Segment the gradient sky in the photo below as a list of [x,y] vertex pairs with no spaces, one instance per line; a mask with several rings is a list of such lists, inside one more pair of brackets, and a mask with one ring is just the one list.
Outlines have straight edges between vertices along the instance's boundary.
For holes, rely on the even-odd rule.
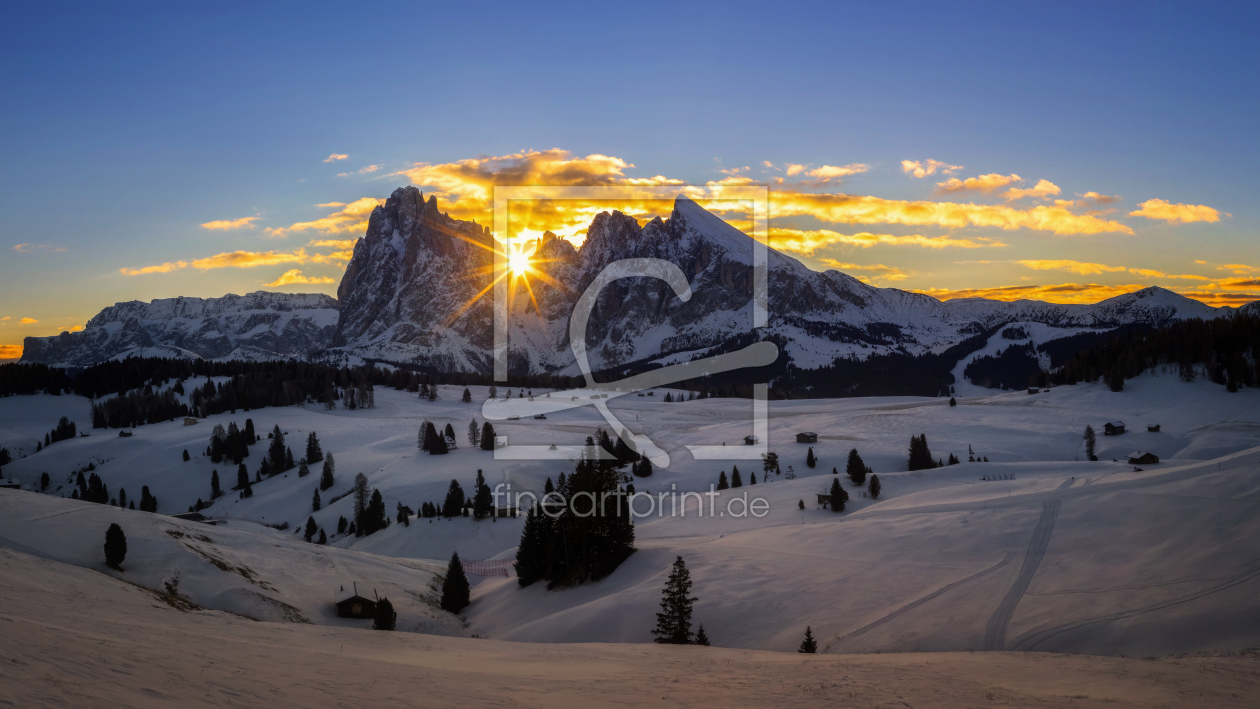
[[367,210],[398,186],[415,182],[456,215],[489,223],[478,190],[526,177],[539,182],[612,184],[659,176],[697,185],[724,180],[771,184],[775,244],[817,269],[837,267],[875,284],[934,293],[1087,302],[1148,285],[1166,286],[1219,305],[1259,298],[1260,42],[1254,41],[1260,10],[1246,4],[1063,3],[1014,8],[1010,4],[662,3],[325,5],[307,2],[261,8],[215,3],[180,11],[163,5],[9,7],[0,34],[0,357],[17,355],[23,337],[49,335],[80,326],[103,307],[119,301],[246,292],[265,288],[333,293]]

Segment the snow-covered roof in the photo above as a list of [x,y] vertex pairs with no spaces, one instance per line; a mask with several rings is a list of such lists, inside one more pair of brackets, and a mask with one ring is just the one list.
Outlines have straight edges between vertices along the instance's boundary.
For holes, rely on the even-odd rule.
[[1124,427],[1126,424],[1122,421],[1117,420],[1113,421],[1109,421],[1104,425],[1109,425],[1117,427]]

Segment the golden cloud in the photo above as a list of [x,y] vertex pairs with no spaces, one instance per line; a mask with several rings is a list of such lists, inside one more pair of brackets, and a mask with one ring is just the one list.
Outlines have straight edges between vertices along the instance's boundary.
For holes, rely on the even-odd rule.
[[17,359],[21,357],[24,349],[23,345],[0,345],[0,359]]
[[346,154],[339,154],[333,153],[327,158],[322,161],[325,163],[329,163],[346,159],[350,156]]
[[877,278],[887,281],[903,280],[912,274],[901,269],[880,264],[864,265],[843,262],[827,257],[822,257],[819,261],[832,268],[844,271],[870,271],[875,273]]
[[253,222],[261,218],[257,216],[247,217],[232,220],[216,220],[201,224],[200,227],[210,230],[231,230],[245,228],[253,228]]
[[302,271],[295,269],[286,271],[275,282],[263,284],[267,287],[275,287],[298,284],[330,284],[335,282],[334,278],[326,277],[312,277],[303,275]]
[[838,244],[866,248],[880,244],[899,246],[916,246],[930,248],[945,248],[952,247],[965,248],[1002,247],[1004,243],[982,238],[970,239],[956,239],[948,237],[927,237],[920,235],[911,235],[905,236],[864,232],[855,234],[844,234],[828,230],[798,230],[774,227],[769,230],[768,245],[779,250],[808,255],[812,255],[817,249]]
[[233,267],[238,268],[247,268],[288,263],[304,263],[311,259],[304,249],[300,248],[293,252],[257,252],[239,251],[223,253],[214,256],[188,261],[167,262],[163,264],[135,269],[121,268],[120,273],[129,276],[157,273],[165,273],[190,267],[203,270]]
[[946,289],[918,289],[912,290],[943,300],[962,298],[982,298],[994,300],[1009,301],[1028,299],[1064,304],[1082,303],[1087,304],[1142,289],[1147,286],[1137,284],[1123,285],[1111,285],[1066,283],[1055,285],[1026,285],[954,290]]
[[1012,188],[1003,193],[1003,197],[1008,201],[1014,201],[1025,197],[1044,198],[1061,194],[1061,190],[1058,186],[1042,178],[1034,187],[1026,189],[1016,188]]
[[39,320],[32,318],[28,317],[24,317],[19,320],[20,324],[31,324],[38,323]]
[[806,166],[801,164],[794,164],[788,163],[785,167],[785,171],[788,176],[793,176],[803,172],[806,168]]
[[320,219],[308,222],[298,222],[287,227],[267,228],[264,232],[273,237],[284,237],[291,233],[312,230],[330,234],[343,233],[357,233],[366,231],[369,216],[376,206],[385,203],[384,199],[365,197],[350,203],[333,202],[317,205],[324,208],[338,208],[340,210]]
[[341,249],[352,249],[359,239],[348,239],[346,240],[315,240],[308,242],[307,246],[316,247],[327,247]]
[[954,165],[931,159],[922,161],[901,160],[903,172],[907,174],[912,174],[917,178],[922,178],[936,173],[938,170],[944,174],[948,174],[954,171],[963,169],[963,166]]
[[995,173],[960,180],[956,178],[951,178],[945,181],[937,183],[936,193],[944,194],[968,191],[974,191],[988,194],[1001,188],[1017,182],[1023,182],[1022,178],[1015,174],[1005,176]]
[[827,180],[850,175],[863,173],[870,170],[870,165],[859,163],[853,163],[843,166],[835,166],[825,165],[806,171],[806,175],[820,179]]
[[929,225],[950,228],[959,228],[967,226],[994,227],[1009,230],[1024,228],[1062,234],[1133,233],[1131,228],[1118,222],[1100,219],[1089,215],[1077,215],[1061,207],[1042,205],[1025,210],[1003,205],[980,205],[969,203],[892,200],[875,197],[840,194],[813,194],[794,192],[778,192],[771,195],[771,214],[775,217],[806,215],[831,223],[879,223],[913,225]]
[[1117,272],[1125,272],[1146,277],[1158,278],[1198,280],[1211,281],[1209,277],[1189,274],[1169,274],[1158,270],[1108,265],[1070,260],[1019,260],[1014,262],[1036,270],[1064,270],[1081,275],[1093,275]]
[[1166,221],[1170,223],[1213,222],[1219,221],[1219,212],[1215,209],[1202,205],[1172,204],[1160,199],[1151,199],[1139,205],[1139,209],[1129,213],[1129,216],[1137,216]]
[[343,265],[345,264],[335,262],[347,262],[353,257],[353,250],[334,251],[329,254],[315,254],[311,256],[310,262],[320,264]]

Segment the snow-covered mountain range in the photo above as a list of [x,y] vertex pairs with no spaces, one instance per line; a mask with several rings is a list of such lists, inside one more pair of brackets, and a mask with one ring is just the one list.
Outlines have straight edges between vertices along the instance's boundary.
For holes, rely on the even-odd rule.
[[[795,367],[810,369],[830,364],[835,358],[884,352],[935,353],[1005,323],[1032,322],[1067,328],[1109,328],[1136,323],[1156,325],[1179,319],[1233,314],[1232,308],[1215,308],[1156,286],[1089,305],[1063,305],[1027,300],[1008,302],[974,298],[945,301],[897,289],[873,287],[837,270],[816,273],[786,254],[769,249],[769,322],[765,328],[752,329],[753,240],[686,197],[678,197],[669,219],[656,218],[642,226],[632,217],[616,211],[596,216],[580,249],[548,232],[536,245],[533,277],[518,279],[512,297],[509,331],[509,370],[515,372],[578,374],[568,339],[569,316],[578,297],[607,265],[620,259],[650,257],[678,264],[689,280],[693,297],[683,303],[662,280],[627,278],[606,286],[599,296],[586,337],[592,368],[602,370],[683,361],[754,339],[776,338]],[[435,196],[426,199],[415,187],[403,187],[373,211],[365,236],[358,241],[334,300],[326,296],[265,293],[210,299],[185,298],[115,304],[91,320],[83,332],[27,339],[23,361],[77,366],[132,353],[228,358],[307,357],[346,359],[354,357],[428,366],[441,371],[490,371],[493,345],[491,283],[493,238],[487,228],[440,213]]]
[[130,356],[179,357],[246,360],[300,358],[329,344],[338,321],[338,302],[323,294],[290,294],[259,291],[244,296],[232,295],[207,299],[186,297],[119,303],[106,308],[88,322],[83,331],[42,338],[26,337],[22,361],[78,368],[106,360]]

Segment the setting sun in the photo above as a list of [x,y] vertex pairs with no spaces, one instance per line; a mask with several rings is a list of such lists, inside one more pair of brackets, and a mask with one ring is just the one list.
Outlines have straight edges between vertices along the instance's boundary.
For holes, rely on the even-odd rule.
[[509,268],[514,275],[519,276],[523,275],[530,270],[530,255],[520,250],[514,250],[508,257]]

